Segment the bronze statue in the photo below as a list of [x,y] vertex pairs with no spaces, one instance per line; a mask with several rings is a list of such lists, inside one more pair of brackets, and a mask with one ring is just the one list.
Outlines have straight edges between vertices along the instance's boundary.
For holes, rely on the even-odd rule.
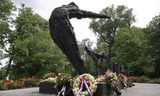
[[67,57],[73,66],[77,71],[80,74],[86,73],[87,71],[87,69],[83,61],[80,56],[79,50],[77,46],[77,41],[75,37],[74,30],[69,20],[69,19],[74,18],[79,18],[77,19],[86,18],[110,18],[107,16],[98,14],[90,12],[91,11],[84,11],[78,8],[78,6],[73,2],[71,2],[71,3],[67,5],[63,5],[54,9],[52,12],[51,16],[49,20],[49,23],[51,36],[53,40]]
[[95,76],[97,76],[104,73],[104,66],[102,64],[103,59],[108,57],[104,54],[102,53],[97,53],[91,50],[85,46],[84,48],[88,55],[90,55],[94,62],[95,66]]

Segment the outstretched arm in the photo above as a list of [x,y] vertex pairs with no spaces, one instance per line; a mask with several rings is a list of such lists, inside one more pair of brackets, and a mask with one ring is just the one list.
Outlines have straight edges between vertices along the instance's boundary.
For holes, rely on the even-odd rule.
[[88,55],[89,55],[93,58],[100,59],[101,58],[105,58],[105,55],[103,54],[97,53],[93,51],[88,49],[89,48],[85,46],[84,48]]
[[70,18],[79,18],[77,19],[86,18],[105,18],[110,19],[110,17],[105,15],[94,13],[90,11],[86,11],[78,9],[73,9],[75,10],[70,10],[69,15]]

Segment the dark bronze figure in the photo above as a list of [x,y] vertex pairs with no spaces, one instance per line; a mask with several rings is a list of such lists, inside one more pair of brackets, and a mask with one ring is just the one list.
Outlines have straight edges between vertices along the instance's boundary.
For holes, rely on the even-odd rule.
[[69,19],[74,18],[79,18],[77,19],[86,18],[110,18],[107,16],[98,14],[90,12],[91,11],[84,11],[78,8],[78,6],[73,2],[71,2],[71,3],[67,5],[63,5],[54,9],[51,16],[49,20],[49,24],[50,28],[51,36],[53,40],[67,57],[70,61],[75,69],[77,70],[79,74],[82,74],[87,72],[87,70],[83,61],[80,57],[80,55],[79,50],[77,46],[77,42],[75,37],[74,30],[69,20]]
[[85,46],[84,48],[88,55],[90,55],[94,62],[95,66],[95,75],[97,76],[104,73],[104,67],[101,63],[103,59],[107,57],[107,56],[102,53],[97,53],[89,49]]

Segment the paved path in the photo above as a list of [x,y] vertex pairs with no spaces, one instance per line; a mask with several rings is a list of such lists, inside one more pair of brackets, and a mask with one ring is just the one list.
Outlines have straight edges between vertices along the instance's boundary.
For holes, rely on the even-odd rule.
[[[131,88],[129,88],[122,90],[122,96],[160,96],[160,84],[151,84],[139,83],[135,83],[135,86]],[[4,91],[0,91],[0,96],[57,96],[55,95],[50,95],[37,93],[39,92],[39,88],[37,87],[35,88],[30,88],[22,89],[12,90]]]
[[39,93],[39,88],[37,87],[33,88],[27,88],[23,89],[11,90],[4,91],[0,91],[0,96],[56,96],[56,95],[42,94]]
[[160,96],[160,84],[153,84],[139,83],[135,83],[135,86],[131,88],[129,88],[122,90],[122,96]]

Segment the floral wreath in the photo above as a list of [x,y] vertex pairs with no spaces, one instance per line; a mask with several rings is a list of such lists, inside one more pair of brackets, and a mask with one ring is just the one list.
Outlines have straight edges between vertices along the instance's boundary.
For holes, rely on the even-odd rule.
[[92,75],[86,73],[84,74],[83,74],[74,79],[73,84],[73,92],[75,95],[76,96],[92,96],[95,91],[96,91],[97,87],[97,83],[95,79]]

